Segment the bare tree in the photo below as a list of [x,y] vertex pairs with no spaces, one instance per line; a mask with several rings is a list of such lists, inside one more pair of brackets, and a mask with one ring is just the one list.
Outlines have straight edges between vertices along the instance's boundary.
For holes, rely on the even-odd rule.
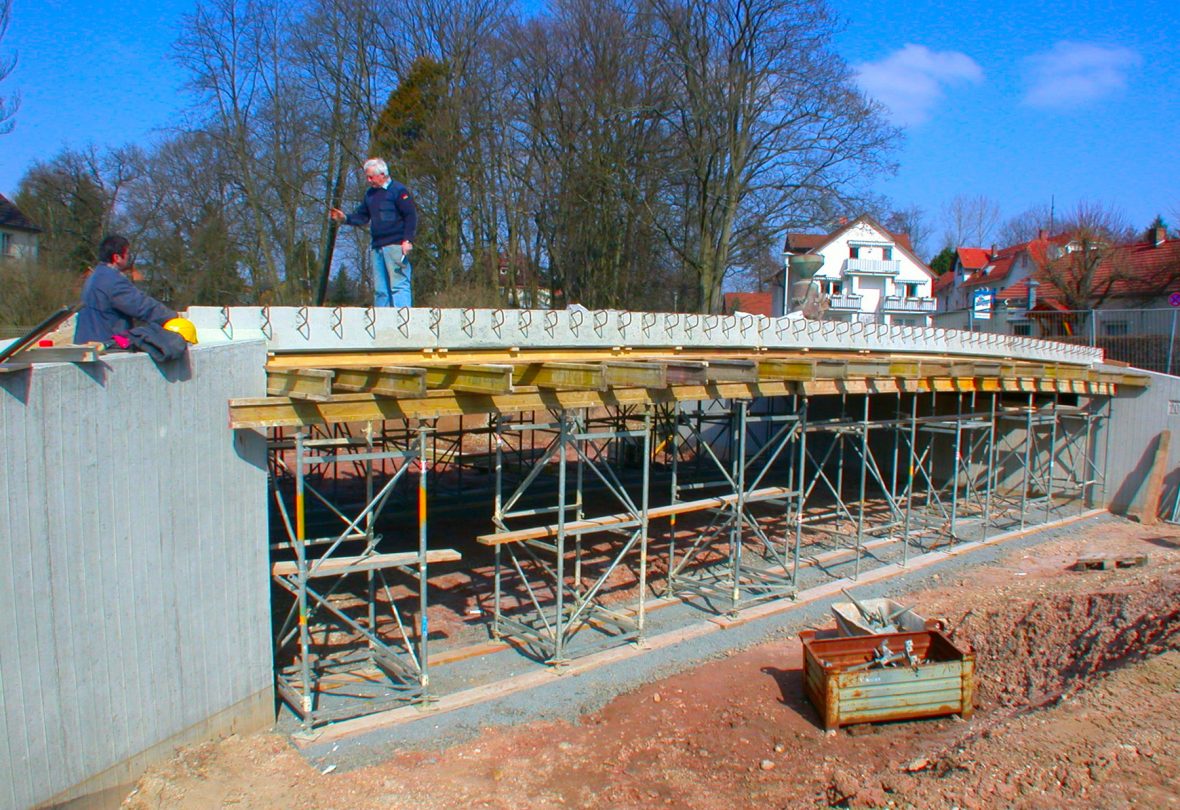
[[[0,95],[0,134],[6,134],[12,131],[15,124],[15,117],[20,105],[20,97],[18,93],[6,98]],[[2,42],[7,32],[11,17],[12,0],[0,0],[0,42]],[[0,54],[0,83],[11,75],[17,64],[17,56],[15,52],[11,57],[5,58]]]
[[911,245],[915,254],[920,257],[927,256],[927,243],[932,232],[932,228],[927,223],[925,212],[917,205],[906,208],[893,210],[887,213],[882,220],[882,225],[895,234],[903,234],[909,237]]
[[953,247],[966,246],[987,247],[995,237],[1001,216],[999,206],[991,199],[983,195],[970,196],[966,195],[958,195],[944,207],[945,235],[945,242]]
[[465,255],[480,264],[484,256],[507,256],[511,266],[519,264],[520,242],[507,237],[496,177],[501,164],[500,146],[504,135],[498,112],[507,94],[502,82],[500,42],[507,22],[510,4],[505,0],[426,0],[403,8],[408,21],[399,35],[403,38],[397,82],[372,130],[372,144],[404,166],[421,210],[419,241],[425,248],[416,267],[416,288],[427,293],[451,286],[463,275]]
[[1052,235],[1052,231],[1059,231],[1058,223],[1054,221],[1054,215],[1053,208],[1048,205],[1039,205],[1025,211],[1018,215],[1007,220],[998,231],[999,244],[1004,246],[1015,245],[1028,242],[1036,239],[1040,236]]
[[849,197],[865,176],[891,167],[884,160],[897,133],[885,125],[877,110],[853,86],[847,66],[831,47],[834,21],[824,3],[801,0],[643,0],[638,13],[654,17],[659,59],[673,100],[660,114],[676,143],[669,198],[679,210],[677,223],[659,223],[668,245],[697,280],[699,310],[718,311],[722,286],[733,253],[747,238],[765,228],[776,230],[819,210],[831,198]]
[[514,101],[521,122],[520,139],[521,176],[526,186],[516,206],[532,205],[535,234],[547,260],[553,283],[592,307],[671,304],[660,296],[668,287],[659,281],[667,266],[659,260],[661,238],[651,226],[654,211],[666,211],[659,197],[663,193],[660,122],[656,112],[662,90],[649,73],[652,39],[635,36],[645,20],[634,17],[626,1],[605,6],[588,0],[566,0],[556,4],[550,16],[515,28],[510,37],[509,85],[515,88]]
[[82,271],[93,265],[97,248],[102,236],[117,226],[134,237],[136,224],[120,221],[118,212],[124,190],[138,175],[142,160],[139,150],[129,147],[100,152],[93,145],[84,150],[66,149],[48,161],[35,163],[20,181],[16,198],[17,205],[44,229],[40,239],[40,253],[46,263],[57,270]]
[[1066,310],[1080,310],[1100,307],[1111,295],[1117,283],[1131,278],[1131,271],[1126,261],[1124,246],[1134,238],[1134,230],[1119,210],[1099,203],[1083,202],[1065,216],[1061,232],[1070,236],[1069,244],[1048,243],[1044,250],[1034,252],[1034,260],[1038,263],[1039,277],[1055,287]]
[[[180,306],[196,304],[225,305],[248,302],[248,294],[242,272],[247,266],[245,244],[249,243],[238,201],[240,192],[230,170],[222,168],[220,142],[207,132],[197,130],[162,143],[148,160],[143,173],[128,187],[124,204],[124,217],[137,225],[136,250],[147,272],[147,289],[156,297]],[[185,193],[179,196],[175,189],[184,188]]]
[[[310,183],[310,191],[320,204],[308,201],[312,221],[320,223],[316,243],[320,245],[319,276],[314,301],[321,305],[327,298],[327,286],[336,250],[337,224],[322,215],[323,207],[344,208],[349,178],[367,155],[364,148],[365,136],[377,108],[378,63],[381,51],[375,12],[369,4],[358,0],[307,0],[301,8],[302,18],[292,28],[292,58],[295,80],[301,85],[301,93],[314,123],[310,135],[322,160]],[[362,249],[352,253],[361,265],[368,254]],[[339,281],[336,288],[343,290],[348,285]]]

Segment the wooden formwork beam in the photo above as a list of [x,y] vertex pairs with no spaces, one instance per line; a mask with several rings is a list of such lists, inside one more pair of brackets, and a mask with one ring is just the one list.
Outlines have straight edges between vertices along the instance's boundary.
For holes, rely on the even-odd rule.
[[315,401],[326,401],[331,397],[334,374],[331,370],[315,368],[271,370],[267,374],[267,394],[272,396]]
[[426,386],[431,389],[444,389],[457,392],[492,395],[510,393],[513,389],[513,367],[509,365],[477,364],[464,364],[460,365],[426,367]]
[[607,386],[604,369],[599,363],[558,362],[520,364],[514,367],[513,384],[520,386],[535,386],[539,388],[558,389],[605,390]]
[[386,366],[378,368],[339,368],[333,370],[335,375],[333,386],[334,391],[348,393],[371,393],[382,396],[395,396],[418,397],[425,396],[427,392],[427,371],[421,368]]

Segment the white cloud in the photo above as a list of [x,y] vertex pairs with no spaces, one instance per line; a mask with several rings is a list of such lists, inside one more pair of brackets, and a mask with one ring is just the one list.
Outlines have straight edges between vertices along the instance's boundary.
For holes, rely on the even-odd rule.
[[946,87],[967,83],[977,84],[983,81],[984,75],[979,65],[967,55],[954,51],[935,52],[921,45],[907,44],[899,50],[876,62],[864,63],[854,66],[857,83],[864,92],[887,107],[895,123],[903,126],[920,124],[929,119],[932,109],[944,96]]
[[1030,85],[1023,100],[1030,106],[1051,109],[1065,109],[1088,103],[1113,94],[1126,86],[1128,71],[1141,63],[1140,54],[1128,48],[1063,41],[1057,43],[1047,52],[1028,57],[1025,61]]

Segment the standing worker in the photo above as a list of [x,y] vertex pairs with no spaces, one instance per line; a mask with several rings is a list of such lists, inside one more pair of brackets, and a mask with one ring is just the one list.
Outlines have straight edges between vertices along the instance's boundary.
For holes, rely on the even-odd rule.
[[379,158],[371,158],[364,163],[364,172],[370,187],[361,203],[352,214],[347,215],[339,208],[329,208],[329,216],[334,222],[358,226],[369,224],[374,277],[374,307],[412,307],[411,267],[408,257],[416,233],[417,213],[413,199],[407,187],[389,178],[387,162]]
[[189,343],[196,343],[196,335],[191,323],[178,317],[175,311],[138,289],[124,274],[131,266],[129,255],[129,239],[119,235],[110,235],[104,239],[99,248],[99,262],[90,273],[82,289],[81,306],[77,316],[74,343],[97,342],[127,348],[129,344],[129,335],[135,322],[153,323],[182,334]]

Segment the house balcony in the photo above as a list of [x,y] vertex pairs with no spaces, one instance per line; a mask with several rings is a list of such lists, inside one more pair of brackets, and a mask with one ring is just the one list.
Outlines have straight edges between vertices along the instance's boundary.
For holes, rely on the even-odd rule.
[[898,296],[885,296],[882,305],[882,312],[933,313],[937,311],[937,300],[929,298],[905,298]]
[[844,274],[849,275],[871,276],[876,277],[895,277],[900,271],[900,260],[894,260],[849,258],[844,261]]
[[849,310],[860,311],[863,296],[842,293],[829,296],[829,309],[834,310]]

